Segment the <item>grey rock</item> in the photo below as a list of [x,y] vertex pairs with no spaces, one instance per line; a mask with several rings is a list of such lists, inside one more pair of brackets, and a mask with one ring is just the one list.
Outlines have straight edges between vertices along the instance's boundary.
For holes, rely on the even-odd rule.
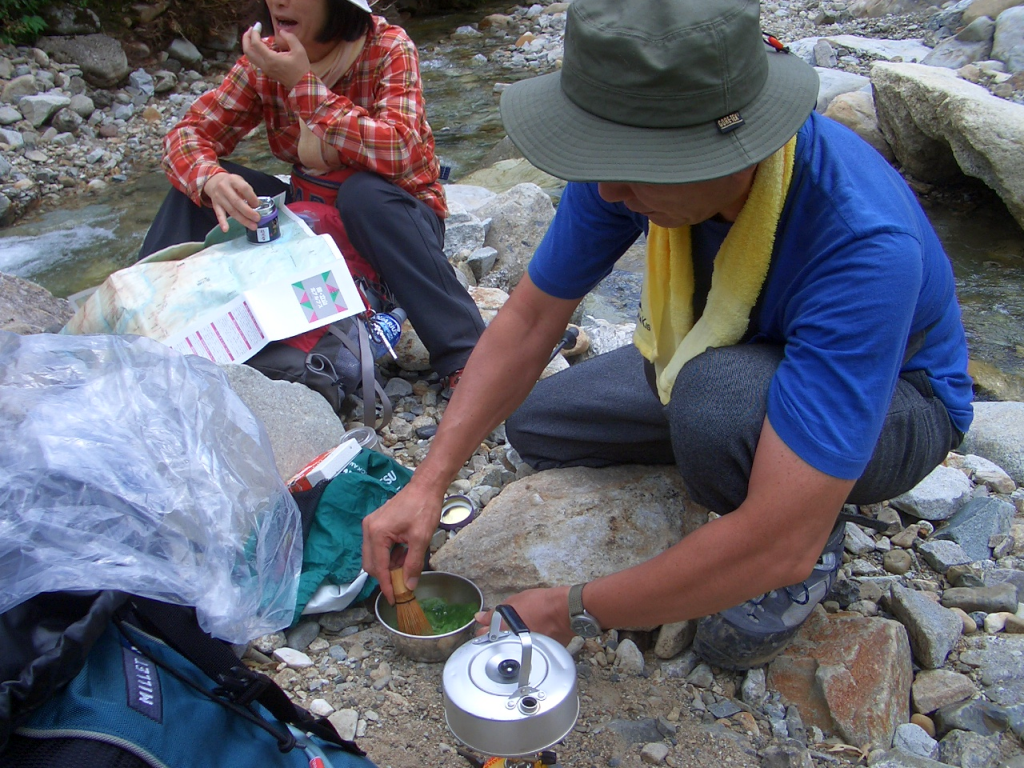
[[131,72],[129,76],[129,85],[146,97],[152,97],[155,92],[153,76],[143,69],[138,69]]
[[911,754],[899,749],[894,749],[875,756],[870,764],[872,768],[950,768],[945,763]]
[[358,712],[353,709],[342,709],[334,712],[328,718],[340,737],[345,740],[351,741],[355,739],[359,719]]
[[554,215],[554,208],[550,198],[537,184],[521,183],[483,204],[475,213],[482,219],[493,218],[484,244],[497,249],[497,260],[494,268],[480,284],[508,291],[519,282],[529,261],[544,235]]
[[169,57],[178,60],[184,65],[190,67],[200,63],[202,60],[202,55],[196,46],[190,42],[180,38],[176,38],[170,45],[167,52]]
[[977,19],[954,36],[942,41],[921,63],[931,66],[951,68],[955,70],[967,64],[985,60],[989,58],[992,52],[993,37],[995,29],[995,22],[985,16]]
[[345,651],[344,647],[339,644],[329,646],[328,653],[329,657],[336,661],[343,662],[348,658],[347,652]]
[[60,132],[74,135],[78,134],[84,121],[81,116],[70,108],[71,100],[68,101],[69,106],[59,109],[52,117],[50,121],[52,127]]
[[313,390],[301,384],[283,381],[272,381],[255,369],[245,365],[224,365],[223,369],[232,388],[266,427],[279,473],[285,481],[316,456],[339,445],[346,428],[324,398]]
[[686,679],[687,682],[699,688],[710,689],[714,683],[714,677],[711,669],[709,665],[705,663],[700,663],[689,674]]
[[86,35],[99,32],[101,27],[100,20],[96,13],[90,9],[76,6],[70,3],[46,3],[42,9],[42,14],[47,26],[47,31],[54,35]]
[[914,656],[923,667],[933,669],[941,666],[962,633],[962,622],[956,614],[918,593],[894,585],[891,590],[890,609],[895,616],[907,629]]
[[12,202],[4,193],[0,193],[0,224],[7,224],[7,217],[11,210]]
[[834,47],[825,39],[823,38],[816,41],[813,47],[813,64],[818,67],[830,69],[835,68],[838,64],[838,58]]
[[1024,571],[1006,568],[995,568],[984,572],[984,586],[992,586],[1001,583],[1011,583],[1017,588],[1017,602],[1020,603],[1024,601]]
[[[650,559],[696,528],[706,517],[706,511],[688,499],[677,472],[666,468],[623,466],[600,469],[578,468],[548,470],[509,484],[488,506],[484,514],[441,547],[430,561],[435,569],[458,573],[473,573],[476,585],[495,603],[527,587],[584,582]],[[500,559],[493,556],[495,550],[504,553]]]
[[478,281],[488,274],[495,265],[498,255],[497,250],[488,246],[475,249],[468,257],[467,263]]
[[0,79],[5,80],[9,80],[14,77],[14,67],[10,59],[6,56],[0,55]]
[[[13,168],[10,162],[2,155],[0,155],[0,180],[6,179],[10,174]],[[0,219],[2,219],[2,214],[0,214]]]
[[844,548],[853,555],[860,556],[875,550],[875,543],[873,538],[866,533],[855,523],[847,522],[845,528]]
[[958,543],[951,541],[933,541],[929,540],[919,545],[918,552],[933,569],[940,573],[944,573],[953,566],[971,563],[974,559],[967,555]]
[[1004,708],[980,699],[970,701],[941,708],[935,712],[933,718],[938,734],[944,735],[955,730],[975,732],[984,735],[989,735],[1003,732],[1009,729],[1009,715]]
[[299,651],[305,651],[314,640],[318,637],[320,630],[320,624],[315,620],[306,619],[301,621],[285,633],[287,646]]
[[125,52],[117,40],[102,34],[90,34],[70,37],[61,36],[41,38],[38,44],[58,62],[73,62],[79,66],[86,81],[97,88],[112,88],[118,85],[128,74],[130,70]]
[[24,334],[37,333],[54,333],[64,326],[74,313],[70,303],[65,299],[55,297],[48,291],[35,283],[10,275],[0,273],[0,330],[12,331]]
[[824,113],[833,99],[842,94],[859,90],[869,84],[870,80],[865,76],[839,70],[815,67],[819,80],[819,90],[815,110],[820,113]]
[[761,754],[761,764],[763,768],[813,768],[814,762],[809,751],[801,745],[793,743],[784,743],[784,744],[768,746]]
[[2,105],[0,108],[0,126],[11,125],[24,118],[20,111],[11,105]]
[[696,655],[692,650],[688,650],[679,657],[662,663],[661,668],[664,675],[669,678],[686,678],[693,670],[698,665],[699,661]]
[[897,727],[892,744],[893,748],[918,756],[934,760],[939,758],[939,743],[934,739],[921,727],[912,723],[906,723]]
[[632,640],[626,639],[616,649],[614,667],[617,671],[627,675],[640,676],[644,670],[644,656]]
[[616,719],[607,723],[607,729],[618,737],[624,744],[648,743],[660,741],[662,736],[657,726],[657,721],[653,718],[645,718],[635,721]]
[[[985,88],[961,79],[951,70],[912,64],[874,64],[871,75],[879,126],[897,158],[909,173],[922,180],[936,183],[965,174],[980,179],[998,194],[1017,221],[1024,223],[1024,113],[1024,106],[995,97]],[[986,455],[1013,476],[1013,469]],[[965,446],[970,453],[985,454]],[[1022,463],[1018,449],[1017,465]]]
[[178,80],[176,74],[165,69],[155,72],[153,76],[154,80],[154,92],[157,94],[165,93],[173,90],[177,84]]
[[584,354],[583,359],[606,353],[627,345],[631,344],[635,327],[634,323],[613,324],[603,319],[596,319],[588,317],[586,322],[581,326],[590,341],[590,349]]
[[997,704],[1007,706],[1014,706],[1024,701],[1024,635],[1014,634],[1002,634],[993,636],[979,635],[968,638],[968,649],[961,652],[960,657],[961,662],[978,668],[978,678],[988,699]]
[[370,615],[367,609],[361,606],[355,606],[340,612],[329,612],[317,616],[317,620],[323,629],[335,633],[339,633],[350,627],[356,627],[370,620]]
[[993,737],[988,737],[967,731],[955,730],[945,736],[939,744],[940,761],[963,768],[994,768],[997,764],[1000,754],[998,743],[993,741]]
[[737,703],[730,699],[724,699],[721,701],[717,702],[709,707],[709,711],[718,719],[728,718],[744,710]]
[[385,393],[392,398],[401,398],[412,394],[413,390],[412,383],[407,380],[399,377],[390,378],[385,387]]
[[898,509],[917,518],[930,521],[945,520],[952,516],[969,498],[972,490],[971,482],[962,471],[943,465],[939,465],[913,488],[892,500],[891,504]]
[[660,765],[664,763],[670,751],[668,745],[660,741],[645,744],[641,750],[641,761],[646,764],[651,765]]
[[697,621],[682,621],[663,625],[659,631],[654,651],[657,658],[662,659],[670,659],[675,657],[691,644],[696,630]]
[[1009,534],[1016,509],[1010,502],[994,497],[973,498],[956,513],[940,528],[933,535],[932,540],[945,540],[958,543],[972,562],[990,558],[992,553],[988,542],[994,534]]
[[22,149],[25,145],[25,141],[21,132],[16,130],[6,129],[0,129],[0,144],[6,144],[12,149]]
[[463,259],[484,245],[487,229],[483,221],[469,214],[464,214],[463,217],[455,216],[456,222],[446,222],[444,249],[445,254],[450,261],[461,253]]
[[786,729],[791,739],[802,745],[807,745],[807,731],[798,706],[791,705],[786,708],[785,721]]
[[992,57],[1005,63],[1009,72],[1014,73],[1024,70],[1024,7],[1018,6],[1003,11],[997,18],[992,53]]
[[1019,486],[1024,484],[1024,451],[1020,450],[1024,442],[1024,402],[977,402],[973,404],[975,418],[960,450],[966,453],[976,454],[990,460],[1007,472]]
[[3,102],[15,104],[25,97],[31,95],[37,94],[39,90],[34,76],[30,74],[26,74],[17,77],[4,84],[0,98]]
[[926,714],[947,706],[965,701],[977,693],[976,687],[972,680],[966,675],[946,669],[924,670],[918,673],[912,685],[912,700],[915,711]]
[[69,108],[70,109],[84,119],[88,119],[92,115],[95,110],[95,106],[93,100],[84,94],[76,94],[71,97]]
[[748,670],[741,686],[741,697],[744,702],[752,706],[760,706],[767,694],[766,683],[766,674],[763,667]]
[[942,597],[942,604],[948,608],[959,608],[968,613],[975,611],[982,611],[986,613],[1007,612],[1014,613],[1017,609],[1017,591],[1015,585],[1003,582],[994,584],[988,587],[956,587],[945,590]]

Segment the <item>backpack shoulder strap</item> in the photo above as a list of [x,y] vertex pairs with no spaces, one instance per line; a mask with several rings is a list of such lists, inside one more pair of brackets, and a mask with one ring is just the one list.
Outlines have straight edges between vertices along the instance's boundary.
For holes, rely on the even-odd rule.
[[[369,336],[364,323],[357,319],[355,323],[358,331],[359,344],[357,348],[351,339],[334,325],[330,325],[330,332],[337,336],[341,341],[356,357],[360,362],[362,378],[363,407],[364,411],[363,420],[366,424],[368,416],[371,420],[370,425],[378,432],[390,423],[393,415],[393,409],[389,398],[377,381],[375,375],[373,355],[369,343]],[[380,401],[382,409],[381,419],[378,424],[375,415],[375,397]]]

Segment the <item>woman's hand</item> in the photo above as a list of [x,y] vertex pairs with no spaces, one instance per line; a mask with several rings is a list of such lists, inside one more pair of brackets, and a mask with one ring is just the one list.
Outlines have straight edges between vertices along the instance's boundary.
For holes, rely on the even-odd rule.
[[[570,627],[569,622],[568,596],[570,587],[553,587],[532,589],[521,592],[503,601],[514,608],[531,632],[547,636],[565,645],[575,636]],[[477,635],[484,634],[490,623],[493,611],[482,611],[476,615],[476,621],[484,626],[477,631]]]
[[242,35],[242,48],[252,64],[259,68],[268,77],[276,81],[290,91],[310,69],[310,63],[306,50],[294,35],[282,29],[275,37],[275,43],[279,50],[273,49],[264,43],[256,29],[252,27]]
[[240,175],[223,172],[209,176],[203,187],[202,194],[210,200],[221,230],[226,233],[228,229],[228,217],[233,218],[250,230],[256,230],[260,217],[256,210],[259,204],[258,197],[248,182]]

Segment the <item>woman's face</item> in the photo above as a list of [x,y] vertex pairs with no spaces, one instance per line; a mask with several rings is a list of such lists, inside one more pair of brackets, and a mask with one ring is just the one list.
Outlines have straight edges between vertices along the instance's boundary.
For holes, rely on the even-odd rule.
[[316,39],[325,26],[328,16],[327,0],[267,0],[267,6],[272,20],[274,34],[279,37],[281,31],[285,31],[295,36],[306,50],[310,61],[317,61],[335,47],[335,43],[318,43]]

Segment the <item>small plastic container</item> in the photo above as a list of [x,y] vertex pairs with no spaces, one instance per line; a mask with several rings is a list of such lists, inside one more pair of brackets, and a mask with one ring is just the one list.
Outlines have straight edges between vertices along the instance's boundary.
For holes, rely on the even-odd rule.
[[379,450],[379,436],[370,426],[358,426],[347,431],[342,435],[341,442],[351,439],[355,439],[361,447],[373,450]]

